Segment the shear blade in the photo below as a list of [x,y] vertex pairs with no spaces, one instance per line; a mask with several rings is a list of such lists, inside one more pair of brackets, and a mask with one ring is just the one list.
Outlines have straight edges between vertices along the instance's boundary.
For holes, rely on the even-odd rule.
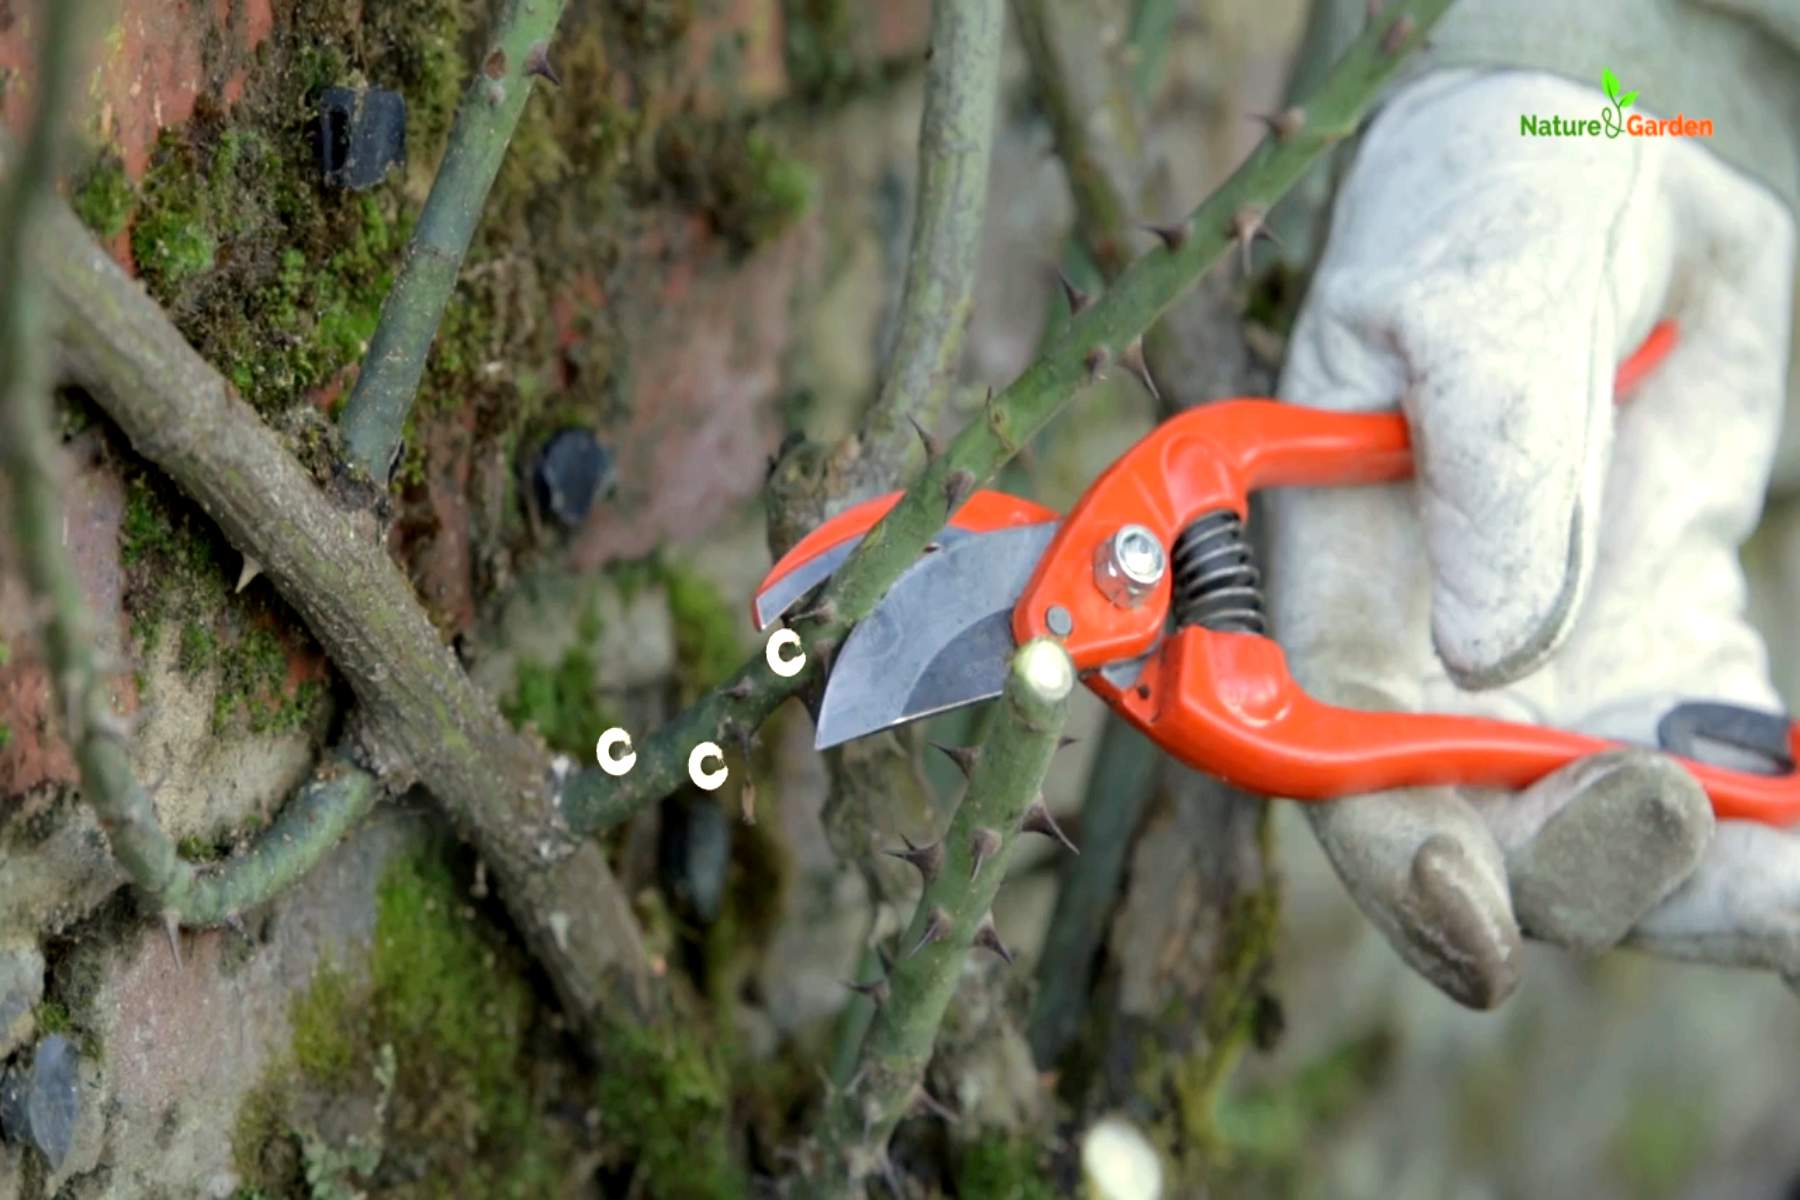
[[1012,611],[1058,527],[1056,521],[969,534],[950,541],[909,568],[870,615],[853,630],[833,666],[818,716],[815,747],[823,749],[916,719],[1000,695],[1014,646],[1011,624]]
[[[859,534],[820,553],[778,578],[755,597],[755,613],[758,629],[766,628],[771,625],[814,589],[831,577],[863,540],[863,535]],[[947,525],[935,539],[942,547],[973,535],[969,531]]]

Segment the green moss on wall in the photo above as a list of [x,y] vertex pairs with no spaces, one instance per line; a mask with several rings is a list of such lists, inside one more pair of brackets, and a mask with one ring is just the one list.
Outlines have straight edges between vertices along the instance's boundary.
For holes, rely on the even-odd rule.
[[75,180],[69,197],[74,211],[93,232],[104,239],[111,239],[124,231],[136,201],[135,192],[126,176],[121,160],[115,153],[107,151],[98,155]]
[[1046,1175],[1039,1144],[1032,1140],[992,1132],[962,1148],[956,1172],[956,1195],[962,1200],[1054,1200],[1060,1195]]
[[[442,857],[426,854],[395,861],[381,880],[366,975],[324,965],[290,1011],[292,1050],[239,1110],[233,1153],[245,1183],[274,1195],[304,1194],[301,1176],[316,1177],[327,1162],[339,1186],[404,1185],[399,1195],[533,1197],[556,1194],[580,1151],[586,1132],[566,1112],[577,1077],[563,1066],[569,1055],[540,1040],[552,1038],[519,950],[482,920]],[[330,1114],[356,1097],[374,1104],[381,1123],[347,1138]]]
[[728,677],[742,661],[744,651],[741,640],[742,612],[727,603],[714,583],[685,565],[663,562],[656,568],[666,593],[675,639],[679,681],[684,697],[697,696]]
[[720,121],[676,120],[662,128],[657,145],[657,159],[665,178],[684,202],[707,213],[716,231],[740,254],[772,240],[796,221],[809,209],[817,183],[810,168],[784,151],[771,131],[752,121]]
[[127,576],[126,601],[139,654],[153,656],[168,637],[175,638],[175,664],[184,674],[215,679],[212,728],[217,733],[248,729],[252,733],[282,732],[304,727],[325,711],[329,693],[321,679],[291,679],[290,659],[311,644],[266,587],[244,594],[237,593],[225,562],[235,557],[202,514],[149,471],[128,472],[119,554]]
[[748,1195],[748,1182],[736,1160],[729,1117],[730,1090],[725,1066],[705,1038],[690,1030],[670,1034],[645,1028],[621,1026],[613,1030],[602,1046],[603,1066],[595,1097],[613,1156],[634,1164],[644,1194],[676,1200],[727,1200]]

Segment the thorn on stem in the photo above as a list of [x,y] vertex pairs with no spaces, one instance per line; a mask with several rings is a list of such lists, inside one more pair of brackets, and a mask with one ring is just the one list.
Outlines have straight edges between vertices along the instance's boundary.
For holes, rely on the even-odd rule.
[[740,810],[743,823],[753,826],[756,822],[756,786],[752,759],[754,750],[755,734],[749,726],[740,726],[735,733],[744,767],[744,772],[740,794]]
[[891,988],[886,976],[866,983],[846,981],[844,985],[851,990],[870,999],[877,1009],[884,1008],[891,995]]
[[241,593],[257,577],[262,573],[262,566],[248,554],[244,555],[239,577],[234,588],[234,593]]
[[1388,28],[1381,39],[1381,49],[1384,54],[1391,57],[1401,52],[1416,30],[1416,24],[1410,14],[1402,13]]
[[953,922],[947,910],[939,905],[931,909],[927,915],[926,925],[918,941],[903,955],[903,959],[909,959],[926,946],[942,940],[949,934]]
[[1251,273],[1251,247],[1259,239],[1281,244],[1265,223],[1265,212],[1253,206],[1247,205],[1238,209],[1233,216],[1229,232],[1234,241],[1239,245],[1243,270],[1246,276]]
[[525,67],[527,74],[539,77],[558,87],[562,87],[562,79],[548,58],[548,42],[538,42],[532,46],[528,52]]
[[947,515],[953,515],[967,499],[974,486],[975,478],[971,472],[961,467],[949,474],[945,481],[944,491],[947,507]]
[[1078,287],[1074,283],[1059,267],[1056,274],[1064,293],[1071,317],[1077,317],[1091,305],[1093,299]]
[[973,944],[997,955],[1009,966],[1015,965],[1014,955],[1004,944],[1000,938],[991,912],[985,916],[975,932]]
[[1102,378],[1104,369],[1110,358],[1110,352],[1104,345],[1091,348],[1084,357],[1084,365],[1086,373],[1087,382],[1091,384]]
[[914,428],[923,447],[928,462],[936,459],[941,451],[941,446],[937,438],[924,427],[913,414],[909,412],[907,418]]
[[971,836],[970,852],[972,863],[970,873],[970,880],[977,878],[983,866],[999,852],[1002,846],[1002,838],[999,832],[990,828],[977,828]]
[[942,867],[944,853],[941,840],[918,846],[903,834],[901,834],[906,850],[887,850],[886,854],[909,863],[919,871],[924,882],[928,884],[936,878]]
[[1079,850],[1055,821],[1040,794],[1027,809],[1021,825],[1022,831],[1050,837],[1057,841],[1072,853],[1079,854]]
[[161,914],[163,923],[177,970],[184,969],[180,945],[180,916],[174,908],[165,908]]
[[1297,106],[1292,106],[1277,113],[1267,114],[1262,113],[1251,114],[1251,118],[1262,122],[1279,142],[1286,142],[1304,129],[1306,122],[1305,110]]
[[1190,231],[1187,221],[1165,224],[1147,224],[1142,228],[1158,237],[1166,250],[1172,253],[1180,250],[1188,239]]
[[916,1106],[952,1125],[960,1123],[961,1115],[935,1098],[922,1083],[917,1086],[915,1102]]
[[1125,366],[1137,377],[1151,397],[1160,404],[1162,398],[1149,369],[1144,353],[1141,335],[1128,344],[1121,358]]
[[965,778],[970,776],[980,756],[980,748],[976,746],[965,746],[959,747],[933,742],[933,747],[946,756],[961,772]]
[[797,622],[817,620],[823,623],[830,623],[836,620],[836,605],[829,599],[825,599],[811,608],[788,614],[787,621],[790,626]]

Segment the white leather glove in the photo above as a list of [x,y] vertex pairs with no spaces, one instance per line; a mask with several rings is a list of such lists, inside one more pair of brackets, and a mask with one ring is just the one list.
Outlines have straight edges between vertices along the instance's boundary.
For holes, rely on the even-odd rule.
[[[1743,616],[1745,586],[1735,551],[1759,513],[1782,410],[1794,264],[1794,220],[1776,198],[1687,139],[1521,136],[1519,114],[1598,116],[1606,97],[1553,75],[1511,72],[1430,74],[1395,97],[1368,131],[1336,201],[1329,240],[1292,338],[1279,392],[1290,402],[1343,410],[1403,409],[1415,444],[1415,479],[1399,486],[1279,491],[1270,498],[1272,614],[1298,680],[1323,699],[1356,707],[1477,714],[1568,728],[1654,746],[1656,719],[1679,699],[1713,699],[1778,710],[1760,640]],[[1659,753],[1628,749],[1574,763],[1518,795],[1430,787],[1307,806],[1315,831],[1350,892],[1409,964],[1465,1005],[1492,1007],[1517,985],[1519,931],[1591,953],[1625,941],[1666,955],[1800,973],[1800,833],[1715,819],[1696,781]],[[1619,363],[1663,316],[1680,322],[1680,345],[1623,407],[1615,410],[1611,382]]]

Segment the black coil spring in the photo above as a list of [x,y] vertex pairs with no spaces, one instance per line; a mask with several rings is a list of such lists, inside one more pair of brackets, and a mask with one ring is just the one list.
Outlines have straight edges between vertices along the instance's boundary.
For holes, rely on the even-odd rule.
[[1205,514],[1184,528],[1177,538],[1173,552],[1172,600],[1177,627],[1197,624],[1212,630],[1267,634],[1267,622],[1260,575],[1241,519],[1235,512],[1224,510]]

